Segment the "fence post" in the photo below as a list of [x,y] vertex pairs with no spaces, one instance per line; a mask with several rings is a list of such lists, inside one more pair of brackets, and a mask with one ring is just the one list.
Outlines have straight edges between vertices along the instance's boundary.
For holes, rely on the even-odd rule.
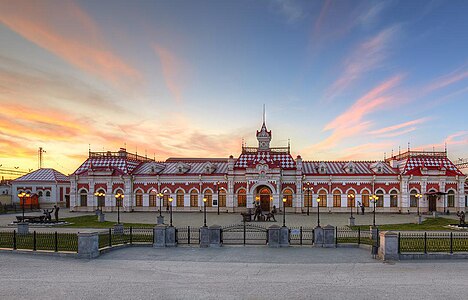
[[360,245],[360,238],[361,236],[360,227],[358,227],[358,245]]
[[247,244],[246,243],[246,222],[244,219],[243,226],[243,245]]
[[134,244],[133,243],[133,228],[134,227],[130,226],[130,245]]
[[17,248],[17,243],[16,234],[16,230],[14,230],[13,233],[13,250],[16,250]]
[[424,254],[427,254],[427,232],[425,232],[424,235]]
[[190,245],[191,236],[190,235],[190,225],[189,227],[188,225],[187,230],[188,244]]
[[55,230],[54,239],[55,245],[54,243],[55,249],[54,248],[55,252],[58,252],[58,232],[56,231]]
[[400,240],[400,234],[402,233],[398,232],[398,254],[402,253],[401,252],[400,245],[401,247]]
[[36,242],[37,244],[36,237],[36,231],[34,231],[33,234],[33,251],[36,251],[37,250],[37,246]]
[[303,237],[303,228],[304,227],[300,226],[300,245],[304,244],[303,243],[302,241]]
[[312,229],[312,245],[316,244],[315,243],[315,229]]
[[107,246],[112,247],[112,232],[110,227],[109,230],[109,245]]
[[450,254],[453,254],[453,232],[450,232]]
[[335,227],[335,246],[338,245],[338,227]]

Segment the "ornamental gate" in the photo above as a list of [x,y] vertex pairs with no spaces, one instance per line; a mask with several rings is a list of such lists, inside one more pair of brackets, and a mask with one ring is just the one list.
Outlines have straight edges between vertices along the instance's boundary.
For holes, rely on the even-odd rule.
[[224,226],[221,231],[221,243],[229,245],[266,245],[268,242],[268,229],[264,227],[258,225],[250,224],[243,223],[243,224]]

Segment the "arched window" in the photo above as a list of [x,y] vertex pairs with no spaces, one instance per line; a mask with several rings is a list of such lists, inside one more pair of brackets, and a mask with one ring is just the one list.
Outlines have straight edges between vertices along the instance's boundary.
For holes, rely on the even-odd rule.
[[212,207],[212,192],[210,190],[206,190],[204,194],[204,199],[205,197],[207,201],[206,202],[206,206],[208,207]]
[[347,207],[355,207],[355,192],[351,190],[351,191],[348,192],[347,199],[348,199],[347,202]]
[[362,205],[365,207],[369,207],[369,201],[370,195],[368,191],[367,190],[363,190],[365,191],[362,191]]
[[80,206],[85,207],[87,206],[87,191],[85,190],[81,190],[80,193]]
[[105,192],[105,191],[101,189],[96,192],[103,194],[104,196],[97,196],[97,202],[99,207],[105,207]]
[[149,206],[152,207],[156,207],[157,205],[157,192],[155,190],[151,190],[149,194]]
[[51,192],[50,191],[46,191],[45,195],[46,197],[50,197],[51,196]]
[[246,190],[244,189],[242,189],[238,191],[237,198],[238,207],[246,207]]
[[39,198],[43,196],[43,192],[41,190],[40,192],[39,190],[38,195]]
[[291,190],[288,189],[283,192],[283,197],[286,198],[286,203],[283,205],[286,207],[292,207],[292,201],[293,195]]
[[410,207],[417,207],[417,202],[418,200],[416,196],[419,193],[415,190],[411,190],[410,195]]
[[141,190],[138,190],[135,195],[135,204],[138,208],[139,207],[143,206],[143,194]]
[[179,207],[184,207],[184,191],[182,190],[178,190],[176,194],[176,206]]
[[339,190],[335,190],[333,193],[333,207],[341,207],[341,192]]
[[303,203],[304,207],[312,207],[312,203],[313,191],[309,188],[304,188],[304,201]]
[[455,205],[455,194],[453,190],[452,190],[448,192],[447,199],[447,207],[454,207]]
[[192,190],[190,194],[190,206],[193,207],[198,207],[198,192],[196,190]]
[[322,207],[327,207],[327,192],[323,190],[322,189],[319,193],[318,199],[320,199],[319,206]]
[[397,207],[398,205],[398,195],[397,191],[393,190],[392,192],[391,190],[390,197],[390,207]]
[[376,207],[383,207],[384,205],[384,194],[382,190],[378,190],[376,193],[377,198],[376,203]]
[[226,191],[224,189],[220,189],[218,195],[218,203],[219,207],[226,207]]

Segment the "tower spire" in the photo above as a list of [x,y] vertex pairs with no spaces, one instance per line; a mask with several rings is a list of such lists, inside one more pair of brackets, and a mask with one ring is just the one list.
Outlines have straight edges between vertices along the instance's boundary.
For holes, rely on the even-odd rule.
[[266,119],[265,104],[263,104],[263,124],[265,124]]

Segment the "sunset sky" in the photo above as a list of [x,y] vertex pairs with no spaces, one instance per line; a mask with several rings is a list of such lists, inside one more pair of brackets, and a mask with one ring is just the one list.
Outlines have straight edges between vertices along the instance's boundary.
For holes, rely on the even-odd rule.
[[0,163],[3,168],[37,169],[37,148],[45,148],[44,165],[68,174],[72,172],[86,159],[89,145],[93,151],[116,150],[125,145],[129,151],[163,160],[169,157],[226,157],[240,154],[242,137],[251,146],[256,146],[255,131],[261,127],[262,107],[266,103],[267,125],[273,135],[272,146],[285,146],[290,138],[293,155],[301,154],[305,160],[377,160],[410,144],[412,149],[443,150],[445,142],[452,161],[468,155],[468,1],[301,1],[297,0],[255,1],[22,1],[0,0]]

